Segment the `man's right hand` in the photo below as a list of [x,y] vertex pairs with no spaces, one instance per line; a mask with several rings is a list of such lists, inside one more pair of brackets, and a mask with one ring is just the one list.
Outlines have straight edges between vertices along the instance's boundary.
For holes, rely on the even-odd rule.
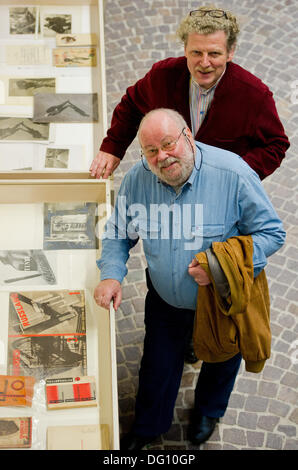
[[109,177],[114,171],[120,163],[120,158],[117,157],[109,153],[104,152],[100,150],[95,157],[92,162],[89,170],[92,177],[101,178],[101,177],[105,179]]
[[205,271],[200,265],[196,258],[194,258],[188,266],[188,272],[193,278],[197,284],[201,286],[205,286],[211,283],[210,279]]
[[94,298],[97,304],[102,307],[108,310],[110,307],[110,303],[113,299],[113,304],[115,312],[121,304],[122,296],[122,291],[120,282],[114,279],[105,279],[98,284],[94,291]]

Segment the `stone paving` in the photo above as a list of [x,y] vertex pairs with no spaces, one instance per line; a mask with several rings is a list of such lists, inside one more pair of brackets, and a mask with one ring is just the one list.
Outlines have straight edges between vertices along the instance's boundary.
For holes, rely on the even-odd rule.
[[[270,258],[267,269],[271,298],[272,354],[261,374],[246,373],[242,364],[230,401],[228,409],[209,441],[200,446],[200,450],[244,449],[293,450],[298,448],[298,304],[298,280],[297,276],[298,260],[297,192],[298,110],[298,42],[297,29],[298,13],[297,0],[223,0],[216,6],[232,10],[239,17],[241,26],[240,38],[234,60],[261,78],[273,91],[279,113],[291,142],[291,147],[280,169],[264,181],[264,185],[284,224],[287,234],[287,242],[279,252]],[[112,111],[127,87],[143,76],[155,61],[171,56],[183,55],[183,47],[175,37],[176,28],[182,16],[199,5],[196,1],[164,0],[107,0],[105,14],[105,37],[108,113],[110,119]],[[121,433],[128,431],[133,417],[134,399],[138,384],[138,369],[141,355],[144,332],[143,320],[146,289],[144,277],[145,261],[141,244],[133,250],[128,264],[129,272],[123,284],[123,303],[116,314],[120,429]],[[190,410],[193,404],[193,389],[200,367],[200,362],[194,366],[186,364],[176,405],[172,428],[149,448],[154,449],[197,449],[185,439]],[[115,187],[116,193],[123,175],[139,158],[138,146],[135,140],[115,173]]]

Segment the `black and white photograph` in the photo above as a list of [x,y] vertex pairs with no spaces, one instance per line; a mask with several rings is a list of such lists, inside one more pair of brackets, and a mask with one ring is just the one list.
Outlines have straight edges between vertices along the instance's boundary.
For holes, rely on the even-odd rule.
[[43,18],[43,32],[44,36],[49,37],[55,37],[57,33],[61,34],[70,33],[72,32],[72,16],[69,14],[46,14]]
[[14,285],[53,285],[57,284],[56,277],[54,270],[56,268],[56,264],[52,258],[56,259],[52,252],[48,254],[42,250],[35,249],[31,250],[4,250],[0,251],[0,286],[5,286],[8,288]]
[[73,94],[58,94],[38,93],[34,95],[33,118],[33,122],[44,123],[48,122],[59,123],[73,122],[80,123],[90,123],[98,121],[98,100],[97,93]]
[[21,77],[19,78],[9,78],[8,95],[11,96],[32,96],[37,93],[55,93],[56,89],[56,78],[25,78]]
[[10,34],[34,34],[36,30],[37,12],[36,7],[14,7],[9,9],[9,18]]
[[97,36],[94,32],[89,34],[57,34],[56,37],[56,45],[59,46],[96,46],[98,41]]
[[48,148],[46,149],[45,164],[45,168],[57,168],[64,169],[68,168],[69,156],[69,149]]
[[82,203],[78,202],[68,203],[44,203],[44,244],[43,246],[45,250],[84,249],[96,249],[98,244],[96,234],[97,204],[89,202]]
[[49,124],[45,123],[37,123],[33,122],[32,118],[22,117],[0,117],[0,140],[11,141],[49,141]]

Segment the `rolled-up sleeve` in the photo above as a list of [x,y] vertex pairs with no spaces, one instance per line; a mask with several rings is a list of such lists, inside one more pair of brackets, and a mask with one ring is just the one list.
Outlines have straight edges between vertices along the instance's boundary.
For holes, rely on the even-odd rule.
[[256,277],[267,264],[267,258],[281,248],[285,241],[286,235],[282,222],[278,216],[263,187],[258,176],[254,173],[250,172],[251,173],[239,178],[238,199],[239,219],[238,228],[241,234],[246,235],[251,234],[254,247],[253,254],[254,273]]

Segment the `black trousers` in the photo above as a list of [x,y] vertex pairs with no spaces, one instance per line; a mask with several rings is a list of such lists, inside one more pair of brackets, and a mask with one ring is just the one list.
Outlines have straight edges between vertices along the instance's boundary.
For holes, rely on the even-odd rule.
[[[142,436],[157,436],[168,431],[172,423],[174,408],[179,389],[184,366],[184,355],[193,326],[195,311],[175,308],[163,301],[153,287],[147,271],[146,271],[148,291],[145,303],[145,329],[144,350],[139,373],[139,386],[136,400],[135,411],[134,432]],[[241,362],[241,355],[237,354],[233,358],[221,363],[203,363],[200,372],[195,390],[195,412],[212,417],[219,417],[224,415]]]

